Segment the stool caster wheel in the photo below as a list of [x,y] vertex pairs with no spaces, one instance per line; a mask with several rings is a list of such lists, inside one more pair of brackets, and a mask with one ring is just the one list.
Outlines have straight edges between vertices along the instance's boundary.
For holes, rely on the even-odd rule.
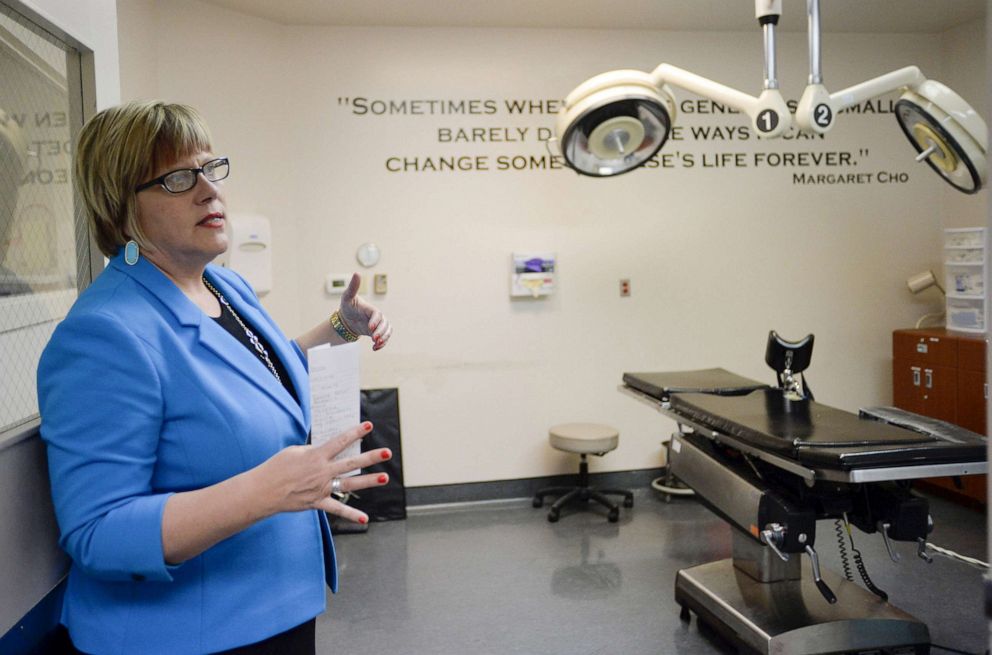
[[550,510],[547,517],[548,522],[554,523],[559,520],[559,512],[556,510]]
[[623,505],[625,508],[629,508],[633,507],[634,503],[633,499],[632,497],[628,497],[624,499]]
[[619,508],[614,508],[609,510],[608,518],[609,522],[614,523],[618,522],[619,516]]
[[681,605],[681,608],[679,618],[684,622],[690,622],[691,618],[690,611],[686,605]]
[[532,505],[534,508],[538,508],[542,507],[543,503],[543,501],[540,497],[536,497],[532,499]]

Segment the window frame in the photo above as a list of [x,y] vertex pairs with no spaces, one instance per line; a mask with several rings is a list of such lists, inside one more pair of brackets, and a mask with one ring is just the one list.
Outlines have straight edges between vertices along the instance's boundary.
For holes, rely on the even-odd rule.
[[[31,7],[17,0],[0,0],[0,5],[28,23],[25,27],[67,51],[66,62],[66,73],[70,134],[74,142],[86,120],[96,113],[96,73],[93,50],[57,26]],[[79,192],[73,183],[72,206],[72,218],[76,244],[77,297],[105,267],[106,261],[99,249],[86,221]],[[0,431],[0,452],[36,435],[41,423],[39,413],[32,415]]]

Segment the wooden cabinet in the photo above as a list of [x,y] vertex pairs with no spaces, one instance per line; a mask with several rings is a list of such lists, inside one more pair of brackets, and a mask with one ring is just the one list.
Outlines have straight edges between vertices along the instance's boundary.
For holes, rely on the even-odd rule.
[[[893,404],[897,407],[959,425],[974,432],[985,435],[987,394],[984,335],[954,333],[942,328],[896,330],[893,334]],[[986,502],[986,475],[957,478],[936,478],[928,480],[921,486],[968,504],[985,506]]]
[[985,340],[980,338],[963,338],[958,341],[959,351],[958,380],[957,385],[958,424],[980,434],[987,434],[987,407],[988,389],[986,377],[986,347]]

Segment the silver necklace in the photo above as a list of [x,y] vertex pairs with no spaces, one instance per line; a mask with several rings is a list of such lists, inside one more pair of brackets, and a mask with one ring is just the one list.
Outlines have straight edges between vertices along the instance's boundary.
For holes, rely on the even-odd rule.
[[218,299],[221,304],[229,310],[232,315],[245,332],[248,339],[254,347],[260,359],[266,364],[270,371],[281,384],[281,378],[274,365],[266,349],[253,332],[243,321],[223,295],[203,276],[203,281],[206,286]]

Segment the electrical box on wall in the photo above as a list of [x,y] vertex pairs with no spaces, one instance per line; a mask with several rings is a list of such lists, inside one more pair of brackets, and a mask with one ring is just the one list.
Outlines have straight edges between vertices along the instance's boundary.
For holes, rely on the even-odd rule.
[[511,297],[531,297],[536,298],[549,295],[554,292],[556,284],[556,255],[552,253],[530,253],[513,253],[512,258],[511,287]]
[[227,266],[242,275],[260,296],[272,290],[271,241],[271,233],[269,220],[265,216],[255,215],[239,214],[227,217],[231,244],[230,245]]

